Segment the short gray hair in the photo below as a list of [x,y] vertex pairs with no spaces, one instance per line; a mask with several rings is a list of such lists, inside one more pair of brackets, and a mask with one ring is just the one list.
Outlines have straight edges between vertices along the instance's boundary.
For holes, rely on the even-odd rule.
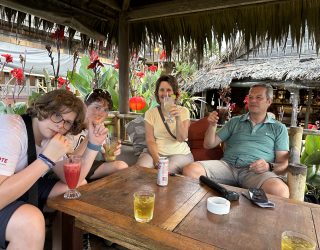
[[258,83],[253,85],[250,87],[249,93],[250,92],[252,88],[258,87],[262,87],[266,89],[266,97],[269,99],[273,100],[273,87],[269,84],[262,83]]

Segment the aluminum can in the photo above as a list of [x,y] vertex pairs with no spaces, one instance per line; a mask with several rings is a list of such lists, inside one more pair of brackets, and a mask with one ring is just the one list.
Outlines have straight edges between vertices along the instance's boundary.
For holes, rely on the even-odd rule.
[[157,185],[162,186],[167,186],[168,184],[168,167],[169,161],[167,157],[160,157],[159,159],[158,170],[157,181]]

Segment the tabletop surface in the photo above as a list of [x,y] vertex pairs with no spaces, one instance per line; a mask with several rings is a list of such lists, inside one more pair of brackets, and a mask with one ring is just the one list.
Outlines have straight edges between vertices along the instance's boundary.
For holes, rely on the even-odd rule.
[[[319,243],[320,237],[320,206],[267,195],[276,205],[275,209],[265,209],[257,207],[244,197],[241,196],[239,201],[231,202],[230,214],[224,215],[216,215],[207,211],[206,204],[207,197],[218,196],[216,192],[205,186],[199,185],[199,181],[184,177],[177,176],[169,177],[169,186],[161,187],[156,184],[156,170],[137,167],[132,167],[78,188],[82,195],[79,200],[66,200],[61,196],[48,200],[49,207],[59,210],[76,218],[76,226],[90,232],[132,249],[243,249],[280,249],[281,233],[287,230],[301,232]],[[154,216],[153,220],[148,223],[139,223],[134,220],[133,213],[133,192],[145,189],[153,190],[156,194]],[[228,188],[238,192],[244,191],[244,189],[229,187]]]

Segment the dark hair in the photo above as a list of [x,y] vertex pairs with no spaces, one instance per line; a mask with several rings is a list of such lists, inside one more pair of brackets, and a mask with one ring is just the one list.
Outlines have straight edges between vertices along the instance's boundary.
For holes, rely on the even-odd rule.
[[98,89],[94,89],[92,92],[87,95],[86,96],[84,100],[85,104],[88,106],[94,102],[98,101],[99,102],[107,102],[108,106],[108,109],[111,110],[113,109],[113,101],[112,101],[110,93],[106,90]]
[[161,75],[156,82],[156,86],[154,94],[155,94],[156,99],[157,103],[161,104],[160,103],[160,100],[158,94],[159,89],[161,82],[166,81],[164,82],[168,82],[171,87],[172,87],[174,95],[176,96],[176,100],[178,99],[180,95],[178,83],[175,77],[171,75]]
[[78,98],[71,92],[63,89],[54,90],[40,96],[32,102],[30,106],[27,111],[27,112],[32,118],[37,117],[40,121],[49,118],[52,114],[58,112],[63,113],[76,112],[76,117],[74,121],[73,125],[69,132],[74,135],[80,133],[83,127],[85,116],[84,105],[82,101]]

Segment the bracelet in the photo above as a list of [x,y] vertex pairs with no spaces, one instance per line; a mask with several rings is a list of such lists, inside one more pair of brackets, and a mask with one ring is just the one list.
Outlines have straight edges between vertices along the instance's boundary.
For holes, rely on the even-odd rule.
[[100,151],[101,149],[101,145],[94,144],[89,141],[88,140],[87,147],[88,148],[94,151]]
[[47,165],[49,169],[52,169],[56,164],[51,160],[44,155],[43,154],[39,154],[38,157],[38,159],[40,159]]

